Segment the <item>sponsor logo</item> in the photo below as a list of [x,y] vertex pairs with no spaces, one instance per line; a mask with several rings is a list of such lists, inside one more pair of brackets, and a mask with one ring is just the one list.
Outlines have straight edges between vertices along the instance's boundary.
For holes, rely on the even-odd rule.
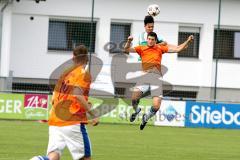
[[232,113],[232,112],[227,110],[224,106],[220,109],[222,110],[215,110],[208,106],[209,107],[194,105],[191,110],[191,119],[192,123],[200,123],[205,124],[203,123],[211,124],[209,123],[215,124],[219,124],[224,123],[222,124],[229,125],[235,123],[235,124],[240,125],[240,112]]
[[186,109],[186,118],[185,125],[191,127],[197,127],[218,128],[240,128],[240,109],[239,111],[240,105],[238,104],[230,104],[210,103],[209,103],[187,102]]
[[32,94],[26,94],[25,96],[24,103],[24,107],[27,108],[42,108],[47,109],[48,105],[48,95]]
[[45,118],[46,116],[46,114],[41,111],[37,111],[37,112],[33,109],[35,108],[31,108],[25,111],[25,117],[28,119],[35,118],[39,118],[37,117],[41,118]]
[[163,114],[168,121],[170,122],[177,118],[179,114],[176,110],[172,105],[169,105],[163,112]]

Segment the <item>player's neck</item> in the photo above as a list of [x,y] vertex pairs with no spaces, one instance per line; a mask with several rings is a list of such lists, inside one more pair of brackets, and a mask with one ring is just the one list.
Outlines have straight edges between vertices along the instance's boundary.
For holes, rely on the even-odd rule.
[[74,64],[77,66],[86,66],[88,64],[81,62],[75,62]]
[[150,48],[152,48],[156,45],[149,46],[151,45],[146,45]]

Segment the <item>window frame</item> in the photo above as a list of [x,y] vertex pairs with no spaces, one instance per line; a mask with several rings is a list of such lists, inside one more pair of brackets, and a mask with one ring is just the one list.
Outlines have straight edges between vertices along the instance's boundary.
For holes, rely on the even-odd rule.
[[[179,25],[178,36],[178,43],[184,43],[179,41],[180,39],[180,34],[183,33],[189,33],[189,37],[190,35],[194,35],[194,41],[189,45],[193,45],[193,52],[196,52],[196,54],[195,56],[192,52],[191,56],[190,54],[186,55],[186,54],[180,52],[177,56],[179,57],[177,58],[192,58],[199,59],[200,47],[201,35],[201,31],[202,27],[198,25]],[[198,34],[198,39],[196,42],[196,34]],[[188,37],[187,35],[186,39]],[[182,52],[184,52],[183,50]]]
[[[91,20],[89,19],[84,19],[66,18],[62,18],[56,17],[58,18],[52,17],[54,18],[49,18],[48,25],[48,39],[47,48],[48,52],[60,51],[61,52],[70,52],[72,51],[74,47],[74,43],[70,42],[68,36],[69,36],[67,32],[68,32],[67,24],[70,23],[76,23],[76,25],[84,25],[86,24],[91,25]],[[55,47],[49,47],[50,25],[51,22],[55,22],[64,23],[66,24],[66,37],[67,47],[61,47],[63,48],[58,47],[54,48]],[[93,21],[93,31],[92,35],[94,39],[94,41],[92,43],[92,50],[89,49],[89,44],[79,43],[76,44],[82,44],[86,45],[89,51],[90,52],[95,53],[96,49],[96,41],[97,37],[96,32],[97,34],[97,28],[98,22],[95,18]],[[70,32],[71,37],[73,37],[73,34]],[[70,48],[70,43],[73,46],[71,47]],[[89,39],[90,37],[90,33],[89,34]],[[88,30],[90,31],[90,29]]]
[[[234,57],[234,46],[235,48],[234,43],[235,45],[234,40],[234,36],[235,32],[236,32],[240,33],[240,27],[228,26],[230,27],[223,27],[219,29],[221,33],[221,31],[226,31],[233,32],[233,40],[232,38],[233,44],[231,49],[231,53],[232,57],[224,57],[224,55],[218,55],[217,57],[216,52],[217,52],[215,47],[217,47],[216,44],[216,40],[218,28],[215,25],[214,29],[213,34],[214,41],[213,39],[213,59],[231,60],[240,60],[240,57]],[[220,35],[219,35],[220,37],[222,36]]]
[[[120,53],[123,53],[123,51],[118,51],[120,50],[119,46],[123,47],[123,46],[126,42],[129,35],[130,37],[132,29],[132,24],[131,22],[115,21],[111,21],[110,26],[110,39],[109,46],[111,45],[112,47],[116,47],[117,50],[116,51],[112,51],[109,47],[109,53],[112,55]],[[118,44],[116,44],[116,43],[112,41],[111,37],[112,33],[111,30],[112,32],[112,25],[120,25],[124,26],[125,24],[125,28],[127,25],[129,28],[129,33],[130,34],[126,35],[125,40],[122,41]],[[125,29],[124,32],[126,32]]]

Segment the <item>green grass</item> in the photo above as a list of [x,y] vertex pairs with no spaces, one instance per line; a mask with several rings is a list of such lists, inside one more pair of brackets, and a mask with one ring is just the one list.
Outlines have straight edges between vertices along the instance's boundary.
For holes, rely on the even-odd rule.
[[[93,160],[142,160],[194,160],[239,160],[240,156],[240,130],[208,129],[175,128],[167,127],[161,127],[147,126],[143,131],[139,131],[139,127],[136,125],[118,125],[102,124],[96,127],[89,126],[88,131],[90,135],[93,151]],[[36,155],[44,155],[46,151],[48,140],[48,128],[47,124],[41,124],[37,122],[19,121],[0,121],[0,160],[26,160]],[[64,160],[69,160],[72,158],[66,149],[62,158]]]

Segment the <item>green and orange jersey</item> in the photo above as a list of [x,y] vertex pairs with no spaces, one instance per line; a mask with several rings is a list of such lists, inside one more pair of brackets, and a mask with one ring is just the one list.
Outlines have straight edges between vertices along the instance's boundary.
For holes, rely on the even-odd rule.
[[88,71],[87,72],[83,66],[73,66],[64,72],[59,79],[54,89],[52,100],[52,108],[50,112],[50,115],[48,123],[53,126],[65,126],[83,123],[87,123],[86,111],[84,107],[79,104],[77,98],[73,93],[74,88],[80,88],[85,99],[87,102],[90,88],[91,81],[91,77]]
[[152,47],[140,45],[134,48],[140,57],[141,57],[142,61],[142,67],[143,71],[147,71],[150,70],[154,68],[157,68],[161,73],[161,66],[162,54],[168,52],[168,46],[159,45],[155,45]]

